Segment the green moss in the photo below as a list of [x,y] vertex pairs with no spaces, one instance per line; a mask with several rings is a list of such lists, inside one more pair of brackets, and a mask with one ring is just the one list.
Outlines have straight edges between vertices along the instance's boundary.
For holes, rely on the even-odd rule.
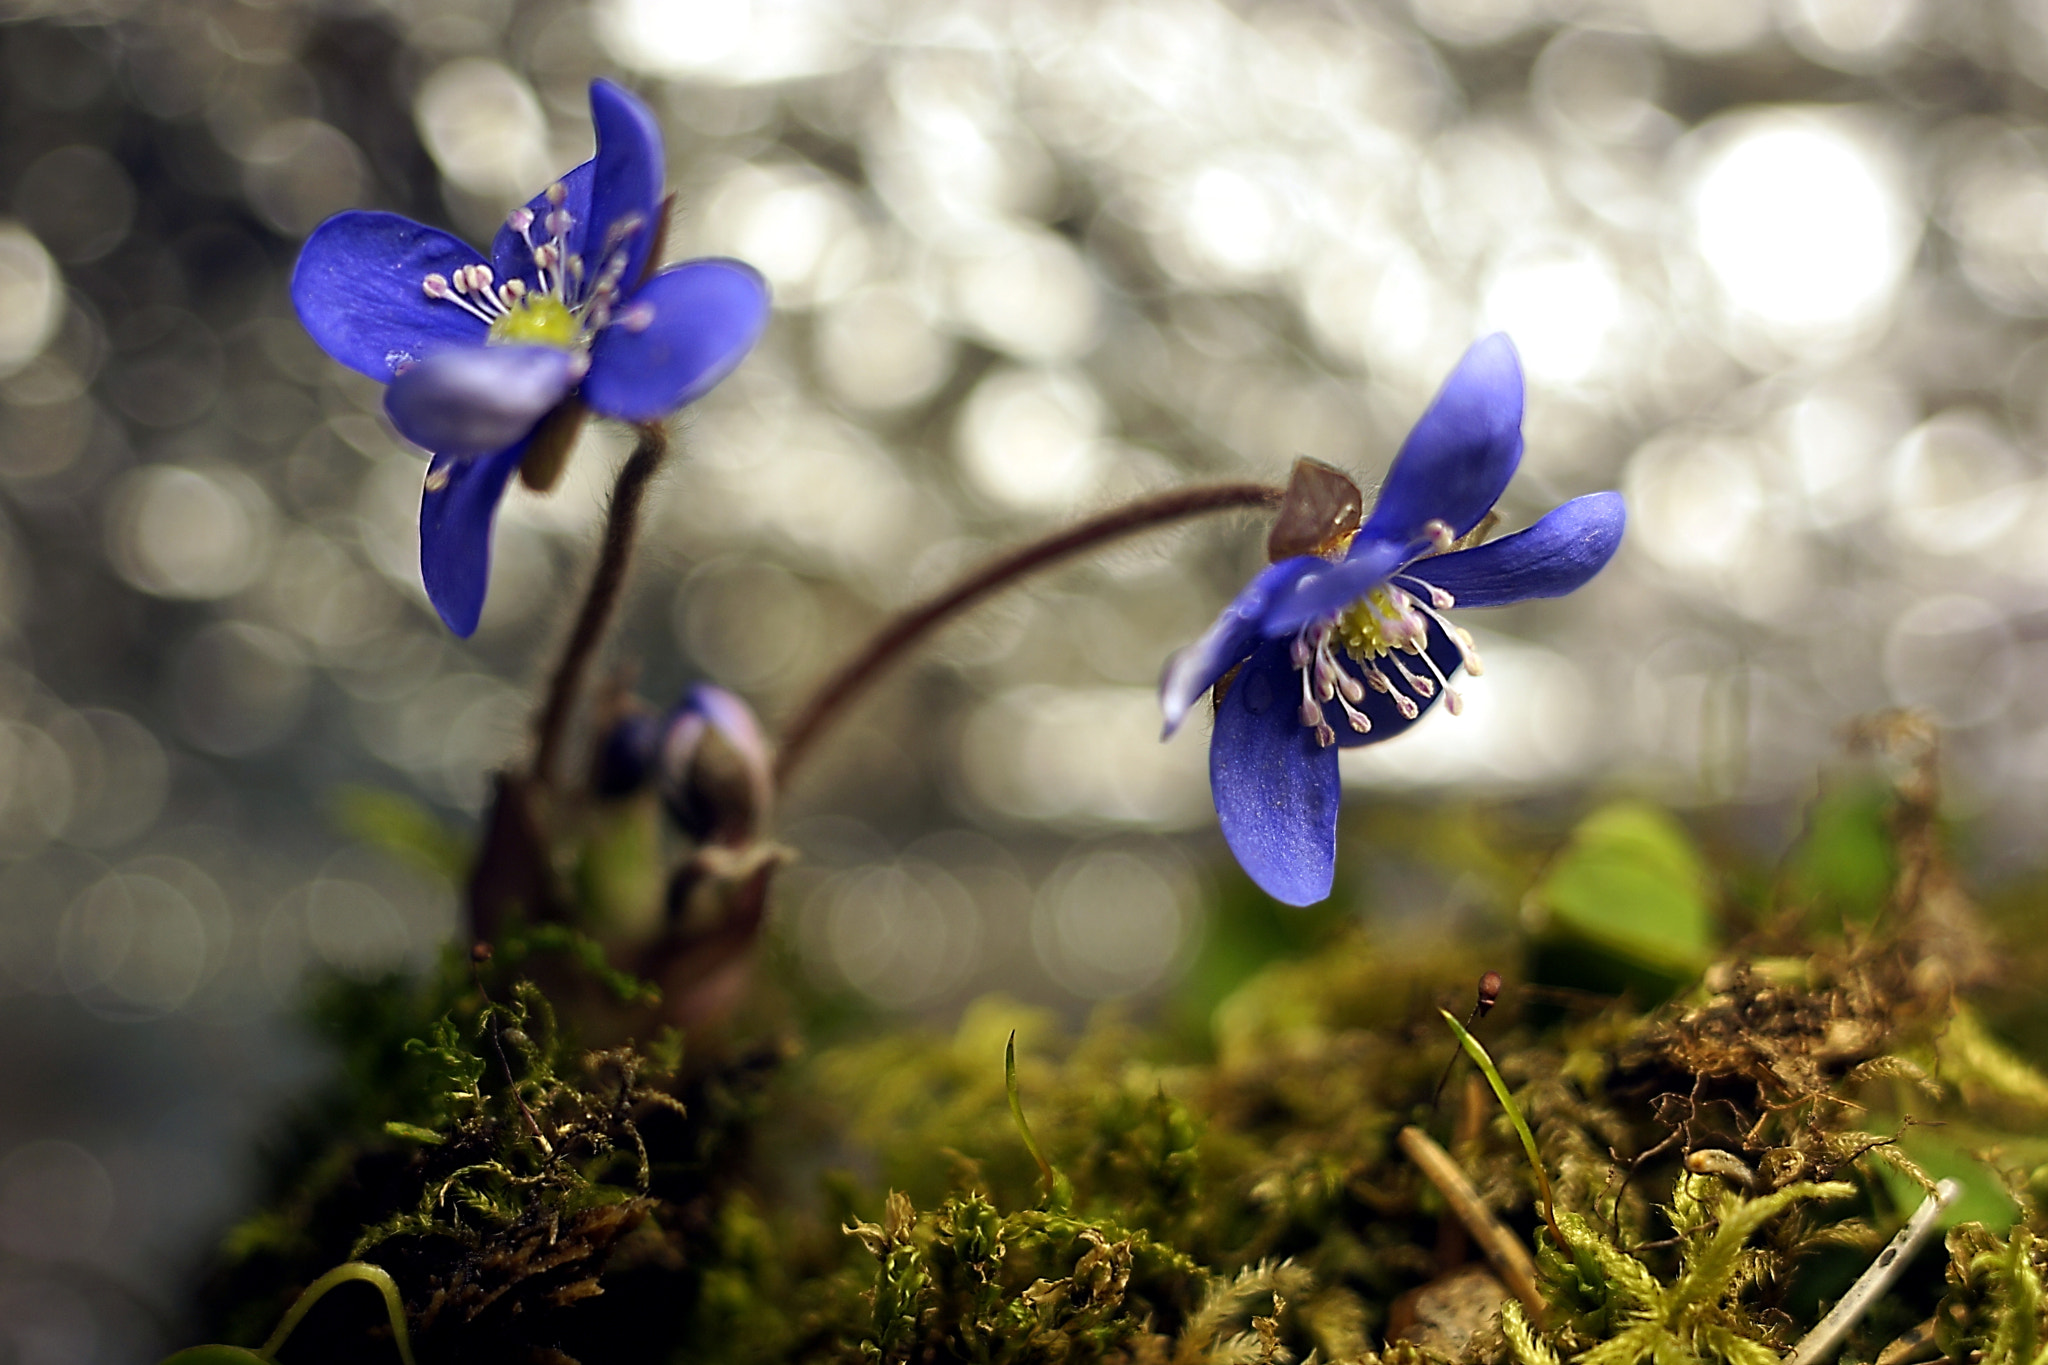
[[[386,1267],[402,1293],[423,1361],[947,1362],[1387,1362],[1763,1365],[1782,1356],[1858,1274],[1933,1175],[1959,1174],[1969,1186],[1945,1259],[1928,1252],[1847,1341],[1843,1358],[1870,1362],[1897,1335],[1932,1317],[1951,1345],[2005,1365],[2043,1365],[2040,1277],[2048,1081],[1999,1034],[2005,996],[1960,1008],[1952,969],[1924,951],[1916,886],[1957,894],[1919,823],[1889,812],[1881,829],[1919,829],[1910,858],[1819,821],[1807,888],[1697,844],[1669,815],[1609,806],[1555,847],[1469,812],[1381,812],[1359,825],[1346,865],[1370,865],[1373,846],[1467,879],[1493,932],[1461,941],[1378,936],[1339,912],[1293,922],[1229,889],[1211,909],[1211,956],[1153,1021],[1109,1008],[1072,1032],[1046,1011],[991,996],[948,1027],[881,1022],[770,974],[745,1027],[682,1036],[656,1029],[653,988],[616,969],[618,950],[561,925],[506,934],[486,963],[453,956],[428,980],[329,985],[318,1012],[344,1063],[343,1083],[281,1161],[276,1197],[228,1240],[211,1301],[222,1338],[259,1342],[296,1290],[355,1253]],[[1485,1205],[1538,1257],[1543,1311],[1502,1305],[1444,1195],[1409,1164],[1394,1139],[1411,1122],[1435,1129]],[[1536,1183],[1512,1125],[1466,1066],[1435,1108],[1430,1099],[1456,1048],[1437,1009],[1463,1011],[1480,969],[1508,976],[1502,1006],[1477,1027],[1552,1179],[1562,1248],[1538,1220]],[[1561,925],[1677,994],[1531,998],[1527,965],[1569,938]],[[1771,957],[1718,957],[1715,886],[1790,900],[1735,905],[1747,922],[1770,924]],[[297,1360],[357,1360],[380,1328],[366,1317],[292,1344]],[[580,894],[600,902],[643,877],[636,840],[618,836]],[[1886,913],[1849,941],[1799,907],[1878,896]],[[1017,1099],[1053,1181],[1027,1146],[1005,1085],[1004,1044],[1014,1034]],[[1527,896],[1551,915],[1534,939],[1509,926],[1508,911]]]

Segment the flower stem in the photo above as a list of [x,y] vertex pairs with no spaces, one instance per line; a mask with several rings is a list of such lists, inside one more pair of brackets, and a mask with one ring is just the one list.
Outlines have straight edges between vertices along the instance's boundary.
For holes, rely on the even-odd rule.
[[1215,511],[1279,505],[1283,490],[1266,485],[1238,483],[1178,490],[1114,508],[1055,535],[1027,545],[991,563],[958,584],[888,622],[861,651],[826,679],[797,711],[780,744],[775,773],[777,790],[787,789],[792,775],[825,729],[848,710],[847,704],[881,675],[902,654],[955,616],[1039,569],[1116,539]]
[[659,422],[638,425],[638,442],[621,469],[610,501],[598,562],[570,635],[552,675],[544,704],[535,721],[536,744],[531,771],[541,786],[555,782],[569,726],[589,667],[604,639],[623,592],[645,495],[668,450],[668,433]]

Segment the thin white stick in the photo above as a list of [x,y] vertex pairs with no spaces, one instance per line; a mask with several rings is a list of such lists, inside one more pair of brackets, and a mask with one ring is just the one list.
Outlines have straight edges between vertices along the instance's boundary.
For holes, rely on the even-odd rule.
[[1939,1213],[1961,1194],[1960,1183],[1944,1178],[1926,1198],[1872,1264],[1786,1358],[1783,1365],[1816,1365],[1833,1351],[1875,1301],[1886,1292],[1909,1261],[1934,1232]]

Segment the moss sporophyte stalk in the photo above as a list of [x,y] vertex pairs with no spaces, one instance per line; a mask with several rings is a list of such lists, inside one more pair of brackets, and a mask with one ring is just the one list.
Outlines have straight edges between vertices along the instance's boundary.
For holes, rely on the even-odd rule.
[[[464,902],[462,938],[423,976],[320,981],[312,1005],[342,1074],[278,1158],[265,1204],[228,1236],[205,1297],[210,1361],[630,1362],[1044,1365],[1654,1365],[1859,1362],[2039,1365],[2048,1080],[2000,1037],[2029,1016],[1983,972],[1993,935],[1945,860],[1932,731],[1911,717],[1880,717],[1858,733],[1879,754],[1853,869],[1806,851],[1834,816],[1774,868],[1646,803],[1616,802],[1561,830],[1542,812],[1366,801],[1340,827],[1338,750],[1399,737],[1480,666],[1460,611],[1576,592],[1615,555],[1627,519],[1619,494],[1593,491],[1497,537],[1498,504],[1522,455],[1522,367],[1505,335],[1473,344],[1414,423],[1370,505],[1348,474],[1302,460],[1284,489],[1253,483],[1167,489],[1020,545],[891,618],[770,728],[729,688],[671,678],[652,705],[598,666],[626,591],[646,498],[670,451],[665,420],[739,366],[768,324],[766,285],[738,261],[661,262],[665,153],[652,109],[605,81],[590,90],[597,153],[507,216],[487,259],[441,231],[383,213],[342,213],[309,237],[292,286],[302,319],[328,353],[384,383],[392,422],[429,450],[421,511],[423,580],[435,608],[462,635],[482,612],[495,510],[513,472],[545,486],[587,410],[633,427],[590,574],[536,704],[529,749],[507,759],[473,840],[393,797],[355,803],[358,831],[444,878]],[[1159,696],[1169,733],[1210,698],[1210,789],[1234,871],[1203,895],[1201,945],[1151,1011],[1105,1006],[1080,1029],[1002,995],[968,1002],[954,1027],[886,1021],[800,967],[775,935],[778,879],[805,851],[778,843],[773,815],[862,694],[949,621],[1046,568],[1193,516],[1269,511],[1268,565],[1164,671]],[[1431,937],[1375,932],[1372,888],[1335,883],[1338,843],[1351,864],[1440,884],[1468,932]],[[1472,1066],[1444,1084],[1445,1021]],[[1464,1025],[1446,1009],[1477,976],[1479,1002]]]

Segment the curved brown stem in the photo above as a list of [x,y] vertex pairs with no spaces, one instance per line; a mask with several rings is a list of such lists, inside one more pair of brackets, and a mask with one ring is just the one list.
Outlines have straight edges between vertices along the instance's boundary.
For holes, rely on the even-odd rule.
[[1112,509],[1053,536],[1025,546],[993,562],[950,589],[888,622],[863,649],[817,687],[785,730],[778,753],[775,774],[778,791],[787,787],[791,776],[821,734],[897,658],[942,624],[1029,574],[1081,552],[1125,536],[1215,511],[1280,505],[1283,489],[1259,484],[1237,483],[1177,490]]
[[566,736],[589,667],[603,641],[623,592],[646,492],[668,451],[668,434],[660,423],[638,425],[638,443],[620,470],[609,505],[598,562],[577,617],[549,683],[545,701],[535,720],[536,745],[531,767],[532,777],[543,787],[555,781]]

